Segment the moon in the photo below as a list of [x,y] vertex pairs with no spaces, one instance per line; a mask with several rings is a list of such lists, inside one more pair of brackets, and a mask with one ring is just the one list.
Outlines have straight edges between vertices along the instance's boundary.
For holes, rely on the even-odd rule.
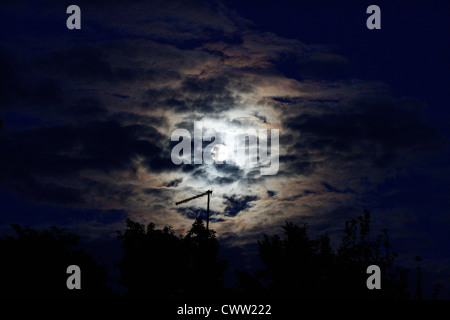
[[228,159],[228,151],[227,147],[223,144],[217,144],[212,148],[211,153],[212,157],[215,162],[222,162]]

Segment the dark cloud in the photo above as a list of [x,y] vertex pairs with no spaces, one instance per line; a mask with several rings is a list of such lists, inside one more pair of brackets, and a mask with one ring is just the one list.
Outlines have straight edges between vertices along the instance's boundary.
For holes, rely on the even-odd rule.
[[228,164],[215,164],[215,169],[222,175],[213,180],[220,185],[223,185],[230,184],[237,181],[241,180],[244,176],[244,171],[237,166],[236,165]]
[[[372,164],[378,167],[384,167],[393,163],[399,155],[414,153],[423,153],[438,148],[438,137],[432,127],[420,120],[408,101],[396,100],[381,100],[363,100],[346,103],[332,109],[335,112],[328,112],[324,105],[320,110],[324,110],[318,114],[303,114],[285,120],[286,127],[299,134],[298,139],[291,146],[292,151],[305,149],[315,153],[319,152],[335,160],[351,162],[365,159],[370,160]],[[305,154],[301,157],[307,160],[309,155]],[[293,156],[284,158],[284,160],[292,160]]]
[[[127,213],[122,210],[109,210],[87,209],[76,209],[65,206],[63,207],[51,205],[41,205],[37,206],[30,201],[34,199],[29,198],[28,201],[23,201],[23,198],[1,190],[0,194],[2,197],[2,210],[0,213],[0,220],[5,220],[12,223],[27,225],[39,224],[44,220],[50,223],[55,223],[69,225],[77,221],[82,220],[98,224],[107,224],[121,221],[126,217]],[[70,204],[70,202],[63,202],[60,204]]]
[[172,81],[180,80],[182,79],[182,75],[180,73],[173,70],[169,70],[160,68],[152,68],[145,71],[145,78],[148,80],[156,83],[161,82],[166,83]]
[[42,67],[47,70],[76,79],[85,79],[111,81],[115,80],[118,74],[117,70],[113,70],[111,64],[107,61],[105,56],[100,49],[89,46],[71,48],[65,51],[53,53],[52,55],[42,61]]
[[131,97],[127,95],[125,95],[117,94],[113,94],[111,95],[122,99],[127,99]]
[[268,197],[275,197],[277,193],[276,191],[268,190],[267,189],[267,193]]
[[236,181],[239,178],[229,177],[219,177],[214,180],[217,184],[221,185],[225,185],[230,184]]
[[355,190],[349,189],[341,190],[333,186],[328,183],[324,182],[320,183],[325,187],[327,191],[337,193],[353,193],[354,191]]
[[250,195],[240,196],[236,195],[226,196],[224,194],[223,198],[225,199],[224,203],[226,206],[224,210],[225,215],[233,217],[237,215],[241,212],[246,210],[252,206],[251,202],[259,199],[257,198],[259,197]]
[[183,181],[182,177],[181,179],[176,179],[169,182],[166,186],[169,187],[176,187]]
[[143,190],[143,194],[144,193],[147,195],[160,196],[164,193],[164,189],[154,188],[147,188]]
[[[149,108],[158,108],[171,109],[176,112],[185,113],[195,111],[213,115],[233,108],[238,105],[239,98],[235,96],[234,91],[244,85],[234,82],[231,77],[222,76],[214,77],[201,78],[197,76],[190,76],[185,78],[182,82],[180,88],[176,89],[169,88],[157,89],[149,89],[146,93],[146,103]],[[250,90],[248,87],[244,90]]]
[[106,119],[108,111],[104,104],[97,98],[93,97],[82,97],[71,102],[67,102],[66,108],[62,108],[57,111],[57,115],[51,117],[54,119],[58,119],[65,118],[65,122],[79,123],[81,125],[91,121],[94,119],[99,120]]
[[[178,208],[177,211],[178,212],[186,218],[194,220],[199,217],[202,217],[205,222],[206,220],[207,214],[207,210],[202,208],[194,207],[185,207],[181,208]],[[210,216],[211,220],[218,221],[222,221],[222,219],[216,216],[220,213],[210,210]]]
[[295,70],[297,72],[293,74],[290,72],[296,79],[304,80],[313,79],[327,80],[334,81],[349,78],[352,74],[349,62],[344,58],[335,54],[324,52],[314,52],[314,53],[303,56],[299,58],[297,56],[297,61],[292,61],[292,59],[287,60],[283,59],[279,62],[279,66],[283,68],[284,73],[288,72],[290,66],[291,70]]
[[[63,101],[64,90],[59,81],[45,76],[41,78],[37,78],[28,77],[20,71],[20,73],[14,73],[19,70],[11,70],[11,68],[6,68],[6,76],[2,79],[0,79],[0,110],[4,110],[13,108],[26,109],[32,109],[35,113],[46,112],[60,106]],[[7,60],[0,63],[7,64]]]
[[0,67],[2,71],[0,74],[0,110],[5,108],[16,99],[13,93],[19,90],[24,90],[22,82],[18,77],[19,72],[21,68],[16,58],[14,58],[14,54],[6,51],[7,50],[0,50]]
[[46,203],[66,206],[67,205],[74,205],[78,206],[84,204],[83,194],[81,190],[77,188],[63,186],[56,183],[47,183],[33,177],[28,177],[15,177],[19,179],[13,181],[9,181],[3,184],[9,185],[15,193],[26,197],[28,201],[39,203]]
[[123,126],[116,122],[92,122],[77,126],[41,127],[8,134],[2,134],[0,147],[2,155],[0,162],[5,173],[0,179],[4,184],[13,186],[15,190],[28,192],[34,198],[48,201],[52,199],[58,202],[75,202],[81,198],[81,190],[61,185],[40,182],[41,180],[56,179],[62,181],[64,177],[80,182],[78,176],[82,170],[93,170],[98,172],[110,173],[115,170],[132,172],[136,169],[134,162],[138,156],[142,157],[144,165],[153,170],[175,169],[167,159],[167,153],[161,143],[165,140],[158,131],[152,127],[137,125]]
[[117,122],[128,124],[141,124],[150,125],[155,127],[160,126],[164,127],[168,125],[168,119],[163,116],[155,116],[123,111],[124,112],[116,112],[107,115],[107,119]]

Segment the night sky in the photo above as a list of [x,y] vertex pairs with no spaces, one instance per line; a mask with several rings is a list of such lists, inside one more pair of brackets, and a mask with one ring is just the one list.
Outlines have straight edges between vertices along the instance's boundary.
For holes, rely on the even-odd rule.
[[[212,189],[210,226],[216,230],[228,259],[241,259],[250,269],[254,256],[243,253],[265,234],[280,233],[284,220],[309,224],[312,233],[328,231],[331,237],[339,240],[345,221],[362,214],[365,208],[371,211],[375,233],[387,227],[402,264],[412,267],[415,255],[422,257],[428,283],[443,283],[442,297],[450,298],[449,135],[448,59],[449,1],[111,1],[15,1],[0,5],[0,119],[5,120],[0,130],[0,235],[12,234],[11,223],[43,229],[56,224],[80,235],[85,243],[107,242],[115,237],[115,231],[124,229],[126,217],[142,223],[154,222],[158,227],[172,225],[177,233],[186,233],[197,216],[206,214],[205,197],[176,207],[175,202]],[[193,132],[194,120],[216,130],[279,129],[279,169],[276,175],[262,175],[258,167],[224,164],[173,164],[171,133],[179,127]],[[66,29],[66,7],[76,3],[81,9],[81,30]],[[381,30],[366,29],[366,7],[376,3],[381,9]]]

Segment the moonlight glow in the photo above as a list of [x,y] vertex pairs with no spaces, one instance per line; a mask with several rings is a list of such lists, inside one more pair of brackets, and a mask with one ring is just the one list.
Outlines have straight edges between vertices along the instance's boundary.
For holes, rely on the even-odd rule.
[[222,162],[228,159],[228,149],[225,145],[221,144],[216,144],[213,148],[211,152],[212,157],[214,161],[218,162]]

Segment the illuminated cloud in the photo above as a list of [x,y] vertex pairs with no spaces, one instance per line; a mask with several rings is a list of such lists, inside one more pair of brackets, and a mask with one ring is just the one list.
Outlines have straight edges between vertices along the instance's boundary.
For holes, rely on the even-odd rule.
[[[212,5],[201,2],[191,5],[181,3],[131,1],[99,6],[92,4],[79,5],[91,14],[82,25],[86,32],[72,45],[67,35],[50,34],[45,41],[45,48],[36,55],[29,54],[42,46],[29,39],[10,44],[0,56],[1,65],[6,67],[2,73],[1,110],[12,118],[29,119],[9,127],[7,122],[0,138],[2,149],[0,182],[3,187],[33,202],[93,210],[118,210],[141,222],[173,225],[177,231],[185,231],[197,214],[204,214],[205,202],[201,199],[176,208],[175,201],[213,189],[211,203],[213,228],[236,244],[248,241],[288,219],[297,220],[312,216],[325,223],[343,218],[345,209],[351,215],[364,205],[366,194],[399,172],[397,165],[405,161],[412,163],[425,152],[433,151],[437,133],[414,113],[421,103],[390,96],[388,85],[382,82],[349,78],[348,68],[352,62],[325,46],[311,45],[254,29],[251,23],[219,4]],[[280,170],[275,176],[262,176],[259,169],[230,165],[173,165],[170,156],[174,143],[169,140],[173,129],[184,128],[193,132],[193,121],[202,121],[204,128],[226,129],[280,129]],[[99,229],[117,229],[117,223],[106,220]],[[53,7],[47,11],[44,19],[57,13]],[[90,224],[88,233],[95,233],[95,228]],[[27,63],[19,63],[17,57],[23,57]]]

